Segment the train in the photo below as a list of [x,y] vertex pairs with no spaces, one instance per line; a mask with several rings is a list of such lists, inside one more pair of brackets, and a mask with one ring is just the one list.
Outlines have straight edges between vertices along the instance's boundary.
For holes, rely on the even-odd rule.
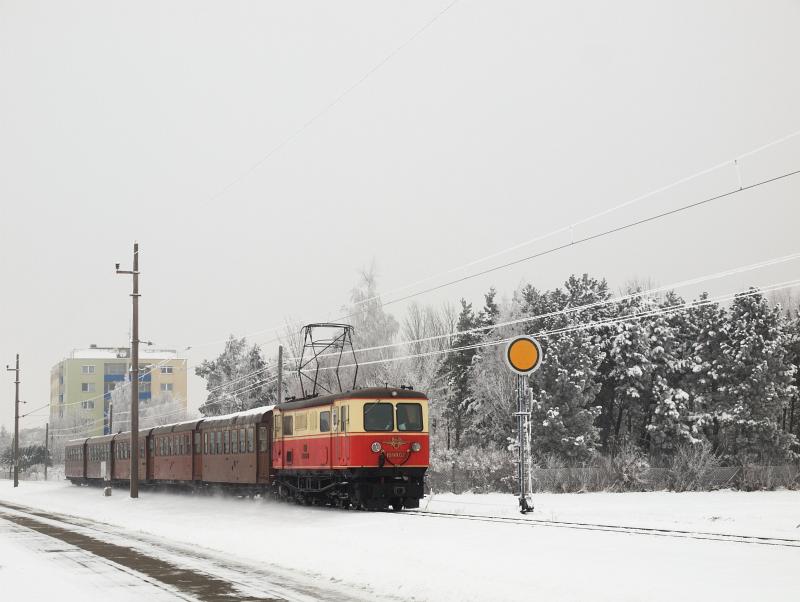
[[[247,495],[269,495],[302,503],[371,510],[417,508],[424,494],[424,479],[430,458],[428,396],[409,387],[375,387],[295,400],[219,416],[212,416],[139,430],[139,483],[156,486],[187,487],[197,491],[227,491]],[[99,484],[110,481],[112,486],[128,486],[131,474],[131,432],[119,433],[73,440],[65,445],[65,476],[74,484]]]

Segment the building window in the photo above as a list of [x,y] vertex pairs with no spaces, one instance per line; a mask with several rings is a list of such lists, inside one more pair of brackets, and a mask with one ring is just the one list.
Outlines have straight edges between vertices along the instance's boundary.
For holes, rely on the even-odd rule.
[[127,371],[127,363],[105,363],[104,366],[104,375],[124,376]]
[[161,382],[160,387],[161,392],[172,392],[173,390],[173,383],[162,383]]
[[63,403],[64,399],[64,398],[63,394],[59,394],[58,397],[58,399],[59,403]]
[[84,409],[89,410],[94,409],[94,400],[89,400],[81,402],[81,407]]
[[163,374],[173,374],[173,366],[160,366],[160,373]]
[[81,391],[84,392],[94,392],[95,390],[95,383],[89,382],[83,382],[85,383],[81,383]]
[[93,365],[82,365],[81,370],[82,374],[94,374],[95,372],[95,366]]

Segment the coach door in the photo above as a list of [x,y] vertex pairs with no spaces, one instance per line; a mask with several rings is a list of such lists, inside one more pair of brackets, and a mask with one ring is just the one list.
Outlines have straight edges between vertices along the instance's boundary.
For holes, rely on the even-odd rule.
[[201,434],[199,429],[192,432],[193,441],[192,458],[192,480],[202,480],[202,474]]
[[271,441],[270,430],[270,426],[268,421],[254,425],[256,429],[257,461],[257,482],[268,482],[269,478],[269,467],[271,451],[270,446]]

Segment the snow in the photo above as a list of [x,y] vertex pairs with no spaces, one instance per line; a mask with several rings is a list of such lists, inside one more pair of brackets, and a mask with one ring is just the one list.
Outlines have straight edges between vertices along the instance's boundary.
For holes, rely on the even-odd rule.
[[8,595],[20,600],[111,600],[122,602],[139,602],[144,599],[157,602],[176,599],[171,593],[148,583],[92,555],[66,543],[13,525],[0,519],[0,579],[4,596]]
[[[800,549],[771,546],[451,519],[430,515],[355,512],[246,499],[181,495],[143,490],[139,500],[131,500],[123,490],[106,499],[99,489],[72,486],[62,483],[23,482],[17,490],[0,481],[0,499],[89,518],[169,540],[219,551],[220,557],[287,570],[313,584],[345,583],[379,597],[407,600],[657,600],[730,600],[787,599],[796,591],[796,568],[800,558]],[[674,528],[800,539],[800,491],[744,492],[723,491],[706,493],[639,493],[535,494],[533,519]],[[508,494],[470,495],[438,494],[423,500],[423,508],[430,512],[518,517],[516,499]]]

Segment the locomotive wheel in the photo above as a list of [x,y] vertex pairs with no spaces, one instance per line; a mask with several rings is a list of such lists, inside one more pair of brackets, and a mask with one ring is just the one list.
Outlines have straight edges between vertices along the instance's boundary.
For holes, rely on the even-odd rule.
[[402,510],[403,506],[402,499],[400,498],[392,498],[390,505],[392,509],[392,511],[396,512]]

